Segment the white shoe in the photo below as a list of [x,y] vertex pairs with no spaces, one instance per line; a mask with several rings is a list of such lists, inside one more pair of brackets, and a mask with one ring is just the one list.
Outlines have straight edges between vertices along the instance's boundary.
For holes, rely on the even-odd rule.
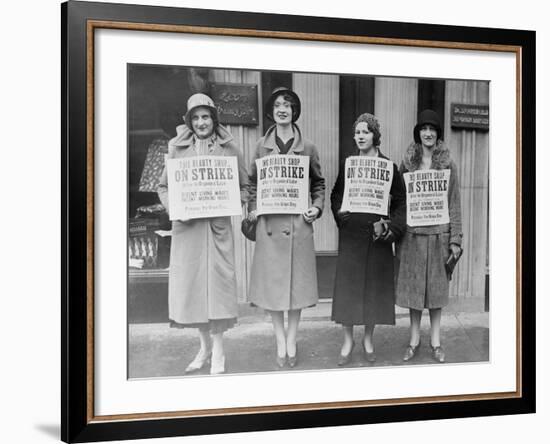
[[197,371],[204,367],[210,362],[212,354],[211,350],[206,352],[201,349],[190,364],[189,364],[185,370],[185,373],[189,373]]
[[220,355],[222,356],[218,359],[212,359],[211,366],[210,374],[213,375],[221,374],[225,373],[225,355]]

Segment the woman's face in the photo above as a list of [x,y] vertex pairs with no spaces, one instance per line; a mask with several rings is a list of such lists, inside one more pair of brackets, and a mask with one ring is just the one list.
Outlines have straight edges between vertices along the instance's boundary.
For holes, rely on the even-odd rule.
[[283,95],[279,95],[275,100],[273,106],[273,117],[276,124],[283,125],[287,125],[292,123],[292,110],[291,103],[285,99]]
[[421,142],[423,146],[427,148],[431,148],[435,146],[437,139],[437,133],[436,129],[433,125],[429,124],[424,124],[420,129],[419,133]]
[[193,131],[199,139],[204,139],[212,135],[214,128],[214,122],[211,113],[210,109],[203,107],[199,107],[195,110],[194,110],[191,116],[191,122]]
[[367,151],[373,147],[373,138],[374,134],[370,130],[366,122],[359,122],[355,129],[354,139],[358,149],[361,151]]

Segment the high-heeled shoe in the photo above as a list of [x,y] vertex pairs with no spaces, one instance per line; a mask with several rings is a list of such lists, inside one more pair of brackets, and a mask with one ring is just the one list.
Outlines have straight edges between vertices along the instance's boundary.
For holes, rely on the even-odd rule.
[[217,359],[212,358],[210,373],[212,375],[224,374],[225,372],[225,355],[221,355],[221,357]]
[[198,354],[195,357],[191,363],[185,368],[185,373],[191,373],[200,370],[204,367],[210,362],[212,354],[211,350],[207,352],[203,352],[203,350],[199,350]]
[[445,361],[445,354],[441,346],[435,346],[431,345],[432,351],[432,358],[436,361],[440,363],[444,363]]
[[285,367],[287,360],[286,354],[284,357],[279,357],[277,354],[276,359],[276,363],[279,369],[280,367],[281,369]]
[[362,342],[363,352],[365,361],[369,362],[370,363],[374,363],[376,360],[376,353],[375,355],[374,349],[372,352],[368,352],[365,347],[364,342]]
[[419,342],[416,346],[410,345],[407,348],[404,355],[403,360],[404,361],[409,361],[414,358],[417,354],[418,350],[420,346],[420,340]]
[[298,351],[298,347],[296,344],[296,351],[294,356],[287,355],[287,361],[290,368],[294,368],[297,364],[298,360],[297,361]]
[[345,366],[349,364],[351,362],[352,358],[352,354],[355,344],[353,340],[352,343],[349,353],[346,355],[340,354],[337,363],[338,366]]

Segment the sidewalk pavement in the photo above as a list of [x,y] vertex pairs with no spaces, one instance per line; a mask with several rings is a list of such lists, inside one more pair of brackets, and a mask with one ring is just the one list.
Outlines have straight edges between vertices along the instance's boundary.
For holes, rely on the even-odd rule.
[[[272,326],[267,316],[255,314],[241,318],[236,326],[226,332],[224,346],[226,358],[226,373],[244,373],[330,369],[341,368],[336,365],[341,347],[342,335],[341,327],[325,317],[311,318],[305,312],[298,331],[298,362],[295,368],[278,369],[275,362],[276,350]],[[489,313],[443,313],[441,325],[441,340],[446,356],[446,364],[436,364],[431,356],[428,313],[424,311],[421,327],[421,347],[417,356],[406,364],[402,359],[409,337],[409,314],[397,312],[395,326],[377,326],[374,333],[374,342],[377,359],[373,364],[363,361],[361,345],[362,327],[356,327],[354,331],[355,346],[352,361],[347,367],[393,366],[412,365],[448,365],[454,363],[489,361]],[[135,324],[129,326],[129,378],[170,377],[184,375],[184,370],[198,352],[199,344],[197,329],[170,328],[168,323]],[[210,369],[206,368],[194,374],[208,375]]]

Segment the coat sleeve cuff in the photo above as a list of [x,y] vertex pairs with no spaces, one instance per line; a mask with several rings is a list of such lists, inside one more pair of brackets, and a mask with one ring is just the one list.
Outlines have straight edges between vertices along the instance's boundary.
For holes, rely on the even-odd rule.
[[319,213],[317,217],[318,218],[320,218],[323,213],[323,206],[315,203],[313,203],[312,206],[317,208],[318,210],[319,208]]
[[449,242],[450,244],[454,244],[460,247],[462,247],[462,234],[457,234],[459,235],[452,235]]

